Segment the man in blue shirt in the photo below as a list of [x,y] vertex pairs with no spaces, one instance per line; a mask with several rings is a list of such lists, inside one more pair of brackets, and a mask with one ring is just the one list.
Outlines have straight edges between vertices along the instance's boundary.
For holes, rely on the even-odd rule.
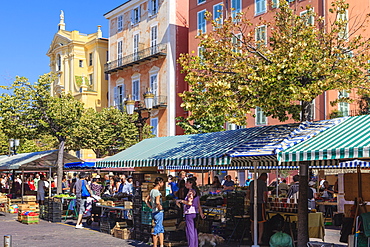
[[231,176],[229,174],[228,176],[227,174],[226,179],[224,182],[223,187],[224,191],[233,191],[234,189],[234,185],[235,185],[234,181],[231,180]]

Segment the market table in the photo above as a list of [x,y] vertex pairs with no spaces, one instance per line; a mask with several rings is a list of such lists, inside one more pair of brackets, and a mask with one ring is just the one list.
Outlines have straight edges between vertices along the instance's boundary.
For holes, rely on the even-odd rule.
[[[321,205],[325,206],[325,212],[323,212],[324,216],[324,224],[327,218],[331,219],[331,221],[333,221],[334,213],[333,207],[338,205],[339,204],[335,201],[319,201],[315,203],[317,204],[315,205]],[[329,215],[330,215],[330,217],[326,217]]]
[[[321,212],[317,212],[315,213],[309,213],[308,216],[308,223],[309,237],[312,238],[319,238],[323,240],[324,240],[325,233],[324,218],[322,213]],[[278,214],[282,215],[284,218],[289,217],[290,221],[293,222],[297,222],[298,220],[298,214],[296,213],[282,212],[274,212],[270,211],[268,212],[267,213],[269,218],[270,218],[275,215]]]

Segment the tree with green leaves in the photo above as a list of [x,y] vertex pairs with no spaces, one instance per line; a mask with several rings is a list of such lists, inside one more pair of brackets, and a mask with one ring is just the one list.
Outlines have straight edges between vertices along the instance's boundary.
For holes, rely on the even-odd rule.
[[[247,116],[252,113],[252,109],[260,107],[265,115],[284,121],[290,118],[300,121],[309,120],[311,102],[318,96],[329,90],[365,90],[370,88],[368,77],[369,62],[369,39],[363,35],[368,21],[368,15],[354,17],[355,21],[349,22],[347,15],[350,6],[343,0],[336,0],[328,7],[329,15],[323,17],[314,13],[312,7],[308,6],[296,13],[288,1],[280,1],[280,6],[274,11],[274,19],[269,23],[262,18],[259,23],[255,23],[242,13],[236,16],[231,15],[222,21],[212,19],[208,12],[206,19],[213,23],[213,29],[206,33],[201,33],[197,36],[201,50],[201,55],[183,54],[179,60],[185,74],[190,90],[180,94],[183,100],[182,107],[191,114],[185,121],[189,123],[212,116],[222,116],[226,121],[240,125],[245,125]],[[307,198],[308,164],[301,164],[300,175],[298,238],[298,246],[305,246],[308,240],[308,229]],[[351,100],[343,97],[335,103]],[[300,15],[302,10],[306,10],[306,14]]]
[[[5,135],[12,138],[21,139],[26,137],[34,139],[40,135],[50,135],[56,138],[59,144],[59,148],[57,166],[57,174],[59,178],[63,177],[63,158],[64,148],[67,137],[71,135],[83,113],[83,104],[78,101],[70,94],[66,94],[62,93],[59,97],[52,97],[50,89],[52,84],[56,79],[51,73],[40,76],[37,82],[33,84],[29,82],[27,78],[21,77],[17,77],[13,84],[7,89],[12,90],[13,94],[3,94],[0,98],[0,112],[2,125],[6,131]],[[58,179],[57,192],[62,193],[62,187],[61,180],[63,179]]]
[[[211,116],[223,116],[226,121],[240,125],[245,125],[247,117],[256,106],[260,107],[266,115],[284,121],[290,118],[303,121],[307,120],[309,104],[318,96],[329,90],[347,90],[364,87],[369,88],[367,74],[369,53],[368,46],[368,39],[361,34],[365,21],[348,30],[348,21],[343,17],[350,6],[343,0],[339,0],[332,3],[329,20],[325,23],[324,18],[315,14],[310,6],[306,7],[307,13],[302,16],[296,14],[286,1],[282,1],[275,13],[274,21],[268,23],[262,19],[260,23],[252,23],[245,15],[241,14],[236,17],[237,21],[231,17],[224,20],[222,24],[212,20],[209,12],[207,20],[212,22],[214,27],[212,31],[196,36],[200,41],[199,45],[202,49],[201,55],[183,54],[179,60],[186,75],[186,79],[191,89],[180,94],[183,100],[182,106],[192,114],[185,120],[189,122]],[[266,33],[270,34],[267,38]],[[258,35],[256,40],[256,31]]]
[[[67,143],[67,148],[72,150],[87,149],[92,149],[96,155],[97,158],[101,158],[107,155],[112,155],[129,147],[137,143],[138,141],[138,130],[133,122],[133,118],[138,117],[134,115],[132,117],[116,108],[110,107],[112,108],[104,108],[102,111],[98,112],[90,108],[85,110],[80,120],[78,125],[70,137]],[[151,126],[145,125],[143,130],[144,138],[152,137],[150,130]]]

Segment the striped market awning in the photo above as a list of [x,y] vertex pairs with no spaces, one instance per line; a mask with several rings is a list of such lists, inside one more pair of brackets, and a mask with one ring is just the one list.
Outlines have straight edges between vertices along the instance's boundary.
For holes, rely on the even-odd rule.
[[202,167],[211,166],[222,166],[231,164],[231,158],[225,154],[236,146],[245,142],[262,131],[264,127],[255,127],[253,128],[241,129],[228,131],[191,135],[186,135],[162,137],[146,139],[135,145],[113,156],[107,158],[96,163],[96,167],[138,167],[163,166],[167,167],[176,166],[198,166]]
[[113,156],[100,161],[96,162],[96,166],[102,168],[116,168],[145,167],[156,166],[160,169],[165,169],[204,170],[211,169],[215,170],[238,169],[252,169],[255,165],[260,169],[275,169],[278,165],[283,169],[293,169],[298,167],[298,162],[279,164],[276,153],[317,134],[343,121],[345,119],[338,119],[307,123],[300,123],[248,128],[220,132],[192,135],[186,135],[146,139],[139,143]]
[[336,160],[364,158],[370,158],[370,115],[361,115],[363,116],[350,117],[340,124],[329,129],[319,134],[313,138],[311,138],[286,150],[278,153],[278,160],[282,162],[312,161],[321,160]]

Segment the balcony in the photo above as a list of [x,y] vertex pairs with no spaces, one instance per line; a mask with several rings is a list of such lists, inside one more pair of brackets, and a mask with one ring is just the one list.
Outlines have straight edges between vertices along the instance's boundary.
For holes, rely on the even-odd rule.
[[123,57],[114,61],[105,64],[105,73],[112,73],[140,63],[144,61],[148,61],[159,57],[163,57],[166,56],[166,52],[167,44],[162,43],[139,51]]
[[[167,106],[167,96],[161,95],[157,96],[155,96],[154,99],[153,105],[153,109],[166,108]],[[135,101],[135,109],[139,108],[144,105],[144,102],[142,101]],[[124,104],[126,103],[121,103],[121,104],[114,106],[117,108],[122,111],[124,110]]]

